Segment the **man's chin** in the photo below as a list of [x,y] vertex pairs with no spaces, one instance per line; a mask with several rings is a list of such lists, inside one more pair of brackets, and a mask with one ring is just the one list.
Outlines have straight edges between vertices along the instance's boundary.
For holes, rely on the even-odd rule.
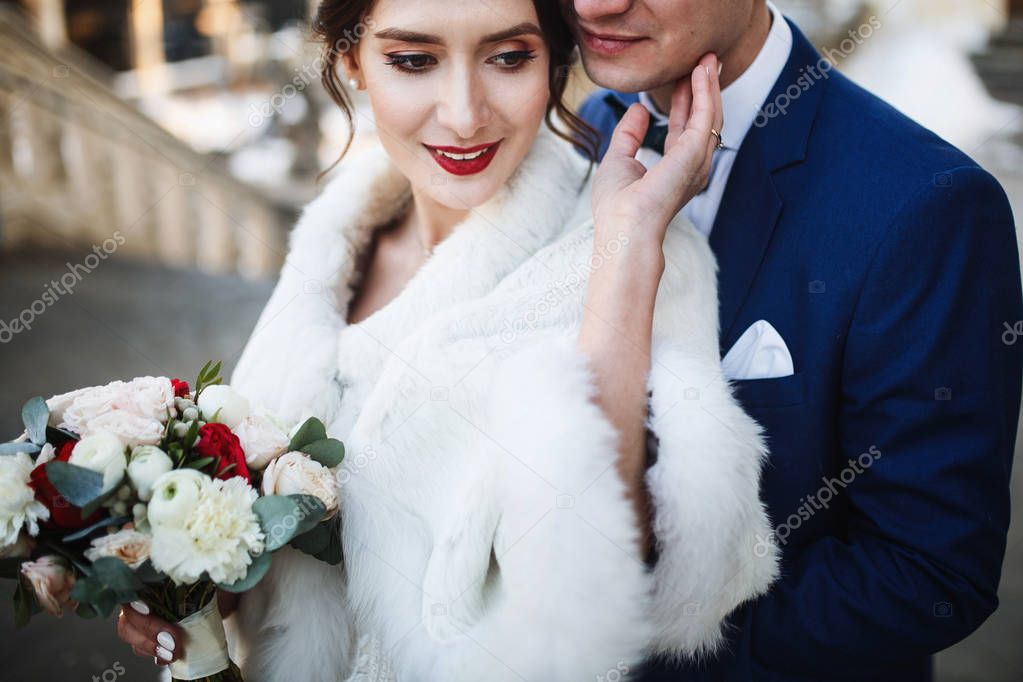
[[635,63],[633,59],[611,58],[599,55],[589,55],[583,53],[583,65],[589,79],[600,87],[623,93],[636,93],[655,89],[663,85],[662,78],[653,78],[643,72],[646,65]]

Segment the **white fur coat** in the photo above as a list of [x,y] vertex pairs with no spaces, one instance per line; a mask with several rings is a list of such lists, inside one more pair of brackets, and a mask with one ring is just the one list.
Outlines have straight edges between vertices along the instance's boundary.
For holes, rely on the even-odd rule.
[[518,171],[500,193],[457,227],[394,300],[358,325],[345,323],[358,254],[369,245],[372,231],[408,205],[410,188],[380,148],[344,161],[341,171],[304,211],[294,231],[282,276],[232,376],[232,385],[289,419],[317,414],[348,451],[339,473],[344,563],[330,567],[289,548],[275,556],[271,571],[228,622],[233,648],[250,682],[338,682],[345,679],[463,682],[586,680],[627,670],[651,652],[678,657],[705,655],[721,643],[723,618],[738,605],[766,590],[776,575],[776,555],[754,549],[771,530],[757,491],[765,449],[760,427],[735,403],[719,365],[715,260],[705,239],[680,217],[670,226],[665,246],[667,265],[656,302],[649,427],[659,441],[657,460],[645,477],[654,505],[658,562],[650,570],[640,556],[633,512],[615,468],[617,434],[593,402],[594,389],[586,358],[575,347],[588,273],[595,266],[586,165],[570,146],[544,129]]

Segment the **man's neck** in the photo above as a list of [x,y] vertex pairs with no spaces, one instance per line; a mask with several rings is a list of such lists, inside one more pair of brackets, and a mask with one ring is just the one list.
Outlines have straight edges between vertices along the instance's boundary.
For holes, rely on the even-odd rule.
[[[747,23],[747,28],[739,39],[731,48],[717,56],[723,67],[720,79],[722,89],[727,87],[741,76],[753,63],[765,44],[772,26],[772,14],[766,2],[756,2]],[[666,113],[670,111],[671,97],[676,83],[670,83],[649,91],[651,98],[661,111]]]

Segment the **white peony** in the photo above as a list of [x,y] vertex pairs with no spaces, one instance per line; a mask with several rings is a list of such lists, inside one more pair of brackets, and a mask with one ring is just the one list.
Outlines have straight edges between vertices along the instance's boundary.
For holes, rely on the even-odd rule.
[[184,528],[191,511],[199,502],[204,491],[211,483],[211,478],[194,469],[175,469],[162,475],[153,482],[152,495],[147,508],[147,520],[154,529],[159,526],[178,528]]
[[131,412],[145,418],[165,423],[168,417],[168,410],[174,406],[174,390],[169,378],[146,376],[136,378],[125,384],[114,403],[115,407]]
[[108,535],[100,536],[92,540],[91,547],[84,552],[85,558],[93,562],[100,558],[111,556],[119,559],[133,569],[138,569],[150,556],[151,540],[150,536],[132,529],[127,528]]
[[142,501],[149,501],[152,495],[153,485],[160,476],[172,470],[173,464],[169,456],[158,447],[151,445],[143,445],[134,448],[127,469],[128,476]]
[[198,503],[190,508],[181,525],[154,525],[151,552],[153,567],[167,575],[178,584],[189,584],[198,581],[205,573],[214,582],[230,584],[244,578],[252,561],[251,555],[262,553],[264,537],[252,506],[258,496],[243,478],[234,477],[225,481],[218,479],[212,480],[202,491]]
[[84,437],[103,431],[114,434],[129,447],[145,444],[152,445],[159,443],[163,436],[164,430],[164,424],[155,419],[141,416],[131,411],[122,409],[113,409],[96,416],[87,422],[78,433]]
[[198,402],[198,406],[205,420],[222,423],[233,430],[249,415],[251,410],[249,401],[243,396],[230,387],[223,385],[213,385],[202,389]]
[[66,406],[58,425],[81,436],[85,436],[85,429],[91,421],[100,415],[114,409],[114,403],[120,400],[126,384],[122,381],[116,381],[103,386],[90,387],[59,396],[54,399],[56,409],[59,411],[67,396],[72,396],[70,404]]
[[107,492],[119,485],[124,476],[127,465],[124,443],[114,434],[106,431],[98,431],[80,440],[74,447],[68,461],[71,464],[95,471],[103,475],[103,493]]
[[35,499],[35,493],[29,482],[34,463],[31,457],[26,453],[0,456],[0,548],[16,545],[23,527],[33,536],[39,534],[38,520],[49,520],[50,512],[43,504]]
[[262,480],[262,490],[264,495],[280,495],[303,494],[313,495],[321,500],[326,508],[325,518],[332,518],[338,509],[338,499],[334,476],[328,468],[310,458],[305,453],[293,451],[285,454],[271,462],[264,472]]
[[74,573],[65,559],[54,555],[48,555],[32,562],[26,562],[21,565],[21,574],[30,584],[33,589],[37,602],[45,611],[51,615],[59,617],[63,615],[63,606],[68,605],[75,609],[76,604],[70,600],[70,594],[75,582]]
[[273,460],[286,452],[290,439],[284,427],[268,414],[260,413],[245,417],[234,431],[239,440],[245,455],[247,465],[251,469],[262,470]]

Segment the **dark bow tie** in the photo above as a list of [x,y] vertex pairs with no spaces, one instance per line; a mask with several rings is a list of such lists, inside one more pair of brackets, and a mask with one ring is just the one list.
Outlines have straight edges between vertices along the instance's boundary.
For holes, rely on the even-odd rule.
[[[669,127],[665,124],[656,124],[652,122],[641,144],[641,147],[649,148],[659,154],[663,155]],[[620,121],[629,108],[613,93],[609,93],[602,99],[613,111],[617,121]]]

